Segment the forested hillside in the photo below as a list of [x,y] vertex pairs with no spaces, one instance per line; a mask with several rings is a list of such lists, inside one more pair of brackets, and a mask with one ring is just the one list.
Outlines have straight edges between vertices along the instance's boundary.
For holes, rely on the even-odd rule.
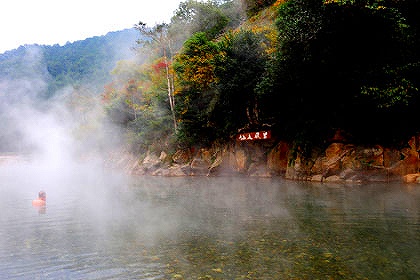
[[[0,151],[26,153],[35,151],[34,134],[39,134],[41,143],[48,143],[57,132],[48,132],[49,127],[45,125],[37,128],[41,118],[60,118],[62,126],[70,125],[66,122],[77,120],[78,124],[72,124],[72,132],[80,141],[88,139],[94,140],[96,135],[100,135],[97,130],[91,131],[99,120],[100,115],[94,109],[105,84],[111,80],[111,72],[117,61],[135,58],[135,53],[133,49],[140,34],[134,29],[129,29],[72,43],[68,43],[63,46],[28,45],[0,54]],[[63,106],[69,109],[64,112],[51,112]],[[76,120],[70,120],[69,116],[65,117],[64,114],[70,114]]]
[[[311,1],[297,0],[216,0],[200,1],[188,0],[181,3],[169,23],[148,26],[140,22],[133,29],[60,46],[26,46],[0,55],[0,83],[6,79],[14,81],[36,74],[44,83],[29,82],[30,88],[50,97],[69,85],[73,88],[89,87],[101,93],[103,107],[109,120],[121,128],[124,140],[133,152],[145,152],[151,149],[171,151],[184,147],[201,147],[232,140],[240,132],[269,129],[274,137],[293,143],[297,151],[308,152],[314,147],[321,146],[340,129],[353,143],[373,143],[397,145],[419,131],[418,116],[420,80],[419,1],[376,0],[372,1],[322,0]],[[130,58],[129,49],[135,45],[135,57]]]
[[274,136],[295,143],[300,151],[308,151],[313,147],[321,145],[339,129],[353,142],[397,144],[418,132],[419,84],[420,71],[418,1],[363,1],[332,0],[328,1],[279,0],[253,1],[247,0],[237,1],[219,0],[199,2],[189,0],[181,4],[169,24],[148,27],[141,23],[136,28],[148,39],[139,43],[139,49],[148,54],[149,60],[143,64],[120,64],[114,72],[114,82],[106,87],[104,94],[108,114],[113,120],[126,128],[128,141],[135,150],[144,151],[151,147],[158,149],[173,146],[205,146],[217,141],[229,141],[239,132],[270,128]]
[[58,92],[62,88],[67,86],[76,87],[85,86],[100,93],[103,89],[103,85],[111,79],[110,72],[114,68],[117,61],[124,59],[132,59],[134,55],[133,49],[139,36],[137,32],[133,29],[129,29],[116,32],[111,32],[104,36],[93,37],[88,39],[65,44],[64,46],[56,45],[51,46],[43,45],[30,45],[22,46],[17,49],[0,54],[0,81],[11,80],[18,80],[33,76],[35,73],[48,84],[40,94],[47,98],[52,96]]

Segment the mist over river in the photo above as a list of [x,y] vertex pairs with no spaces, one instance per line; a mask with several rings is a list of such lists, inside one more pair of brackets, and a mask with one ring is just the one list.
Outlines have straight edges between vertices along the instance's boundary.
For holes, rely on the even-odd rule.
[[[131,177],[96,166],[82,164],[64,169],[44,168],[42,164],[32,165],[19,164],[0,165],[0,189],[2,198],[0,216],[0,279],[420,279],[420,188],[416,185],[390,184],[349,185],[319,184],[287,181],[277,178],[186,177],[178,178],[152,177]],[[30,203],[41,189],[47,192],[47,207],[35,209]]]

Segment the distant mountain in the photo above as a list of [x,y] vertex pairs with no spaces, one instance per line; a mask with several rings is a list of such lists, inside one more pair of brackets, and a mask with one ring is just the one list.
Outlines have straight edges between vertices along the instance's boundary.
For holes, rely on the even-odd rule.
[[46,98],[53,96],[60,90],[68,86],[77,87],[83,86],[88,88],[93,91],[101,91],[103,86],[110,80],[110,71],[114,68],[117,61],[127,59],[133,58],[134,54],[133,50],[139,37],[139,33],[134,28],[109,33],[103,36],[98,36],[79,41],[68,43],[63,46],[57,44],[52,46],[42,45],[26,45],[10,51],[0,54],[0,95],[6,94],[10,91],[18,88],[25,83],[22,81],[29,81],[32,90],[36,91],[38,96],[42,96]]

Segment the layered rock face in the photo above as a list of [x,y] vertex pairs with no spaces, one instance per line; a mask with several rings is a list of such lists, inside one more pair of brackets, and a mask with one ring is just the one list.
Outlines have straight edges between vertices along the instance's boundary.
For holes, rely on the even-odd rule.
[[369,146],[359,146],[341,141],[341,139],[333,139],[327,148],[310,157],[304,157],[300,154],[292,152],[291,145],[285,142],[272,140],[265,141],[234,142],[222,145],[215,145],[209,148],[180,150],[172,155],[167,155],[163,150],[160,154],[149,153],[141,160],[135,160],[131,157],[125,156],[124,158],[130,161],[123,164],[132,174],[163,176],[221,176],[234,175],[266,177],[283,176],[288,179],[322,182],[347,182],[354,183],[379,181],[384,182],[399,180],[403,180],[407,182],[420,182],[419,163],[420,136],[416,136],[409,140],[406,147],[399,149],[384,147],[379,145]]
[[384,182],[403,180],[407,182],[414,182],[420,177],[419,170],[420,166],[419,157],[420,138],[417,136],[411,138],[408,142],[406,147],[400,149],[384,147],[379,145],[369,146],[358,146],[340,141],[333,142],[321,153],[317,156],[310,158],[303,158],[298,154],[293,163],[288,165],[285,176],[289,179],[300,180],[305,180],[321,182],[349,182],[354,183],[379,181]]
[[404,175],[417,173],[419,169],[419,155],[417,151],[417,147],[413,146],[399,150],[387,148],[378,145],[371,147],[362,147],[349,144],[337,143],[333,143],[329,145],[324,154],[314,159],[309,159],[303,160],[298,156],[293,165],[289,165],[286,174],[286,178],[292,179],[328,182],[352,182],[375,181],[388,181],[404,179]]

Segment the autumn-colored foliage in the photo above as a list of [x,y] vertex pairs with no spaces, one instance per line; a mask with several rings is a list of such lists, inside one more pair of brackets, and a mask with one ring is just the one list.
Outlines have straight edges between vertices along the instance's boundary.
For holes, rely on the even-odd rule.
[[208,41],[204,33],[197,33],[186,42],[184,46],[183,52],[176,57],[176,70],[184,86],[192,87],[198,90],[205,90],[218,80],[215,73],[216,64],[216,60],[223,56],[223,52],[220,51],[215,43]]
[[[388,130],[387,124],[394,116],[404,116],[405,126],[396,127],[394,135],[402,135],[411,131],[410,126],[416,127],[414,123],[415,108],[420,104],[419,91],[419,26],[415,12],[418,5],[402,1],[339,1],[271,0],[253,1],[243,0],[251,19],[233,28],[226,21],[231,1],[219,1],[203,4],[193,1],[182,3],[171,24],[149,29],[144,25],[137,26],[150,39],[143,41],[151,51],[148,60],[141,65],[130,65],[117,71],[118,83],[109,85],[105,88],[104,99],[112,108],[125,111],[128,117],[124,119],[134,138],[145,137],[146,131],[156,138],[163,139],[163,135],[175,135],[179,144],[203,143],[230,138],[238,132],[252,127],[271,126],[274,134],[296,142],[302,147],[309,147],[308,142],[322,143],[323,137],[338,127],[344,129],[358,139],[384,139]],[[157,124],[162,125],[164,133],[157,137],[154,130]],[[191,32],[185,40],[181,40],[180,30]]]
[[168,64],[162,61],[159,62],[153,65],[153,67],[154,71],[158,73],[163,70],[167,67],[168,67]]

